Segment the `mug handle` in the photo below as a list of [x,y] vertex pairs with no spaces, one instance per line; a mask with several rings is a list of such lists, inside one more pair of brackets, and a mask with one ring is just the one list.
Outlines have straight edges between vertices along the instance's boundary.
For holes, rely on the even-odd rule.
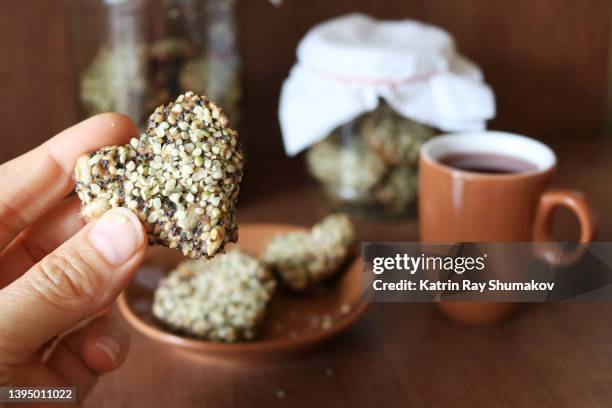
[[591,242],[596,228],[596,223],[594,215],[583,194],[577,191],[565,190],[554,190],[543,193],[535,219],[533,240],[536,242],[551,242],[552,238],[552,218],[553,210],[558,207],[565,207],[571,210],[575,214],[579,221],[581,230],[579,242],[584,243]]
[[[552,242],[552,217],[554,210],[559,207],[565,207],[571,210],[577,216],[580,226],[580,243],[588,243],[592,241],[596,228],[596,218],[587,202],[585,197],[581,192],[569,190],[553,190],[544,193],[541,198],[537,212],[534,225],[533,238],[533,242]],[[577,260],[584,252],[584,246],[578,246],[576,249],[568,253],[564,253],[559,248],[559,251],[554,251],[550,249],[544,254],[542,253],[538,254],[549,262],[564,265],[570,264]]]

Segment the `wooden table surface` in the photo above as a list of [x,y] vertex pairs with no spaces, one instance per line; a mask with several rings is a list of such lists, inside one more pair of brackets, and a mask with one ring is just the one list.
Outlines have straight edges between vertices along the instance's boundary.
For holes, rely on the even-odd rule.
[[[498,325],[483,327],[463,326],[447,320],[430,304],[387,304],[373,304],[366,315],[349,330],[300,359],[264,367],[244,369],[226,368],[197,364],[158,345],[133,330],[131,351],[123,367],[102,379],[86,403],[86,407],[326,407],[483,406],[490,407],[523,406],[554,407],[611,406],[612,399],[612,304],[535,304],[527,306],[515,317]],[[271,162],[252,171],[246,181],[239,218],[241,222],[287,222],[308,225],[326,213],[304,178],[299,161]],[[560,168],[554,185],[579,189],[586,193],[600,218],[598,241],[612,241],[612,217],[607,217],[612,201],[612,143],[603,141],[582,141],[577,139],[552,146],[559,154]],[[357,222],[361,240],[418,241],[417,220],[397,222]],[[557,230],[560,238],[571,239],[576,222],[566,214],[561,214]],[[277,395],[282,389],[284,398]]]

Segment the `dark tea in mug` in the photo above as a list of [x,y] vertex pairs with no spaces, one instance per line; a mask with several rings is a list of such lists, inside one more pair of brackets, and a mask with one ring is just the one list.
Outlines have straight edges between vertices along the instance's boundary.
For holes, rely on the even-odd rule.
[[538,167],[534,164],[526,160],[508,155],[492,153],[456,153],[449,154],[439,159],[440,163],[450,167],[465,171],[490,174],[506,174],[523,173],[537,171]]

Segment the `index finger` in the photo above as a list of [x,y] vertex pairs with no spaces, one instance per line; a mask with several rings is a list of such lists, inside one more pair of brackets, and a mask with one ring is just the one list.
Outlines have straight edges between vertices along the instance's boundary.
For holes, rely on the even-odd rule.
[[131,137],[137,137],[136,127],[128,117],[117,113],[105,113],[86,120],[62,132],[35,149],[0,166],[0,250],[9,243],[24,229],[38,219],[48,210],[65,197],[74,187],[73,172],[76,161],[81,155],[98,149],[104,146],[127,143]]

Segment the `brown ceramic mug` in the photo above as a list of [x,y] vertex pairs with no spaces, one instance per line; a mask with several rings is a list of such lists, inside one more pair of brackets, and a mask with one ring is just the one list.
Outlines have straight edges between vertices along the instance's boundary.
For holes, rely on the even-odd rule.
[[[542,242],[551,240],[551,225],[553,210],[563,205],[573,211],[578,219],[581,227],[580,242],[590,242],[594,232],[594,217],[582,194],[575,191],[562,190],[546,191],[555,171],[556,157],[550,148],[538,141],[523,136],[503,132],[484,131],[436,137],[425,143],[421,149],[419,163],[419,217],[421,241],[429,243],[478,242]],[[471,323],[487,323],[500,320],[512,313],[519,304],[512,303],[439,302],[439,308],[452,318]],[[461,159],[476,166],[480,160],[486,168],[471,169],[468,165],[462,168]]]

